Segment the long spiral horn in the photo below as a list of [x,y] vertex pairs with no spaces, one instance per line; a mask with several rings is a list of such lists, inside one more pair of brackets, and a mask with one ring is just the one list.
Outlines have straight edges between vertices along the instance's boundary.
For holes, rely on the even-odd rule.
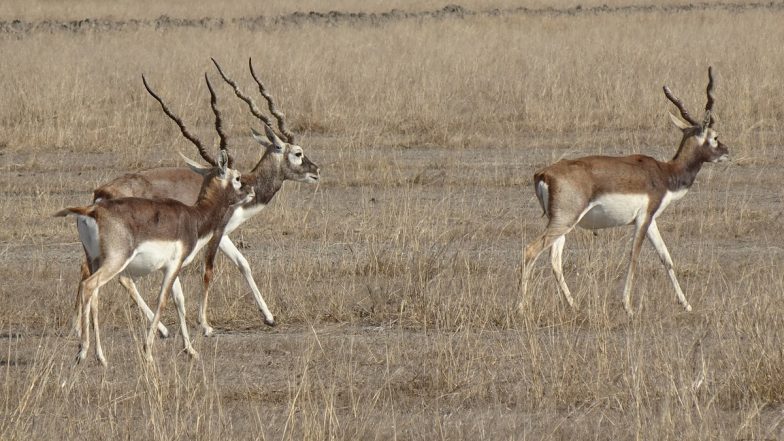
[[233,167],[233,158],[227,148],[226,134],[223,130],[221,114],[217,106],[217,98],[211,83],[207,74],[205,72],[205,79],[210,95],[210,104],[215,117],[215,128],[219,138],[219,149],[227,154],[227,163],[229,167]]
[[663,88],[664,93],[669,100],[678,108],[682,117],[691,124],[695,126],[701,125],[699,122],[689,114],[681,100],[674,96],[668,86],[664,85]]
[[187,128],[179,117],[174,114],[165,104],[162,100],[150,87],[144,75],[142,75],[143,82],[146,89],[151,96],[157,100],[165,114],[177,124],[183,136],[195,145],[201,156],[205,161],[214,166],[218,165],[217,164],[216,160],[209,155],[204,147],[203,143],[197,138],[189,132]]
[[293,133],[288,130],[287,128],[284,114],[278,110],[276,105],[263,84],[258,78],[253,67],[252,58],[249,58],[249,66],[252,77],[258,85],[259,91],[266,101],[267,101],[269,110],[276,119],[278,123],[278,127],[281,134],[285,137],[287,142],[293,144],[295,143],[295,139]]
[[715,99],[713,92],[714,92],[714,79],[712,70],[712,66],[709,66],[708,73],[709,81],[706,90],[707,100],[705,109],[706,113],[706,127],[710,127],[714,124],[715,120],[713,116],[713,107]]
[[222,68],[214,58],[211,58],[219,73],[226,83],[231,86],[236,96],[247,104],[252,114],[266,125],[271,127],[271,122],[269,118],[262,113],[251,98],[243,93],[239,88],[236,82],[225,74]]

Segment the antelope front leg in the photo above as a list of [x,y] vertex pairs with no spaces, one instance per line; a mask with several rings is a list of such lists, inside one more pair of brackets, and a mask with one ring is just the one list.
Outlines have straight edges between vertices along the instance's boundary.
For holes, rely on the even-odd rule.
[[[264,318],[264,323],[270,326],[275,326],[276,324],[273,314],[271,313],[258,288],[253,277],[251,269],[247,261],[241,253],[226,235],[221,239],[220,246],[220,250],[237,266],[244,277],[253,294],[255,300]],[[203,323],[207,323],[206,312],[206,305],[203,319]]]
[[643,242],[648,228],[650,224],[650,218],[643,219],[639,219],[635,224],[635,230],[629,266],[625,283],[623,295],[624,308],[630,317],[634,315],[630,300],[631,291],[638,258],[640,251]]
[[203,285],[201,302],[200,304],[198,321],[203,331],[204,336],[210,336],[213,334],[214,330],[209,324],[207,320],[207,312],[206,314],[209,291],[209,287],[213,273],[213,266],[205,262],[205,268],[203,278]]
[[678,282],[671,257],[657,227],[655,220],[650,223],[647,233],[647,236],[653,245],[659,255],[660,259],[666,270],[674,288],[679,302],[688,313],[693,309],[686,299],[684,294]]

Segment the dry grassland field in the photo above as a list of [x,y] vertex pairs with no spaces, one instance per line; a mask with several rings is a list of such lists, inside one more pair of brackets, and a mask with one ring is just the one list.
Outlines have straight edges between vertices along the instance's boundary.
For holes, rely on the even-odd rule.
[[[440,2],[333,0],[207,2],[5,0],[0,9],[0,440],[111,439],[578,440],[784,440],[784,240],[781,233],[784,204],[784,2],[706,2],[633,0]],[[266,327],[245,281],[225,256],[219,254],[209,309],[216,335],[203,337],[196,322],[200,283],[199,262],[183,271],[188,321],[199,359],[184,355],[172,301],[161,319],[173,336],[155,341],[153,365],[141,356],[147,321],[119,284],[113,281],[101,293],[102,338],[109,365],[104,369],[93,356],[74,366],[78,342],[72,323],[82,250],[73,220],[51,217],[63,207],[89,204],[93,188],[127,172],[182,164],[178,151],[196,159],[197,153],[142,87],[141,74],[212,150],[218,148],[203,73],[212,77],[238,169],[248,173],[261,155],[249,132],[262,127],[214,71],[212,56],[261,104],[246,65],[250,56],[309,157],[322,168],[318,186],[288,182],[269,206],[233,233],[279,326]],[[729,148],[732,161],[704,166],[690,192],[657,220],[693,312],[683,311],[652,245],[643,246],[633,292],[634,318],[625,315],[621,297],[633,229],[577,230],[566,237],[565,273],[577,306],[568,308],[544,254],[535,265],[525,309],[517,312],[522,247],[543,230],[546,221],[533,192],[534,171],[563,157],[642,154],[669,161],[682,136],[666,114],[677,111],[661,91],[666,83],[696,116],[704,109],[708,65],[716,73],[716,128]],[[159,276],[138,283],[143,296],[154,306]]]

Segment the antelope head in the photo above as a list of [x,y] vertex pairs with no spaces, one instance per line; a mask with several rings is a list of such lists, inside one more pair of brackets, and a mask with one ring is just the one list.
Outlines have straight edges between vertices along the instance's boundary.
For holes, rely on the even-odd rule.
[[241,173],[234,169],[229,168],[230,159],[227,151],[220,149],[217,160],[216,165],[211,167],[205,167],[181,154],[182,157],[191,170],[204,177],[204,182],[202,186],[201,193],[211,193],[220,192],[225,200],[226,205],[232,207],[244,204],[250,202],[255,196],[255,191],[252,186],[243,184],[241,178]]
[[697,159],[703,162],[722,162],[729,159],[729,152],[727,147],[719,141],[718,134],[713,128],[715,121],[713,114],[714,97],[713,93],[714,85],[714,79],[711,66],[708,71],[709,80],[707,90],[707,101],[702,121],[697,120],[689,114],[681,100],[674,96],[667,86],[663,87],[665,95],[679,110],[681,117],[669,113],[672,122],[683,132],[683,137],[674,159],[685,156]]
[[[271,155],[274,159],[274,164],[279,171],[284,180],[290,180],[308,183],[316,183],[319,179],[319,167],[309,159],[305,155],[301,146],[291,143],[284,142],[275,134],[269,126],[264,125],[265,131],[265,135],[258,133],[255,129],[251,129],[253,138],[261,145],[265,148],[264,156]],[[258,163],[261,165],[262,161]]]
[[[278,110],[274,101],[257,75],[251,59],[249,59],[249,70],[258,87],[260,93],[267,102],[269,112],[275,117],[280,134],[280,136],[273,131],[271,120],[261,112],[251,98],[242,92],[236,82],[227,76],[216,60],[212,59],[214,65],[225,82],[231,86],[236,96],[246,103],[252,114],[261,121],[264,128],[264,135],[252,129],[252,137],[265,149],[261,158],[250,174],[245,176],[248,181],[256,179],[259,192],[268,194],[265,196],[259,195],[263,199],[269,200],[285,179],[308,183],[317,183],[319,179],[319,167],[309,159],[305,155],[302,147],[296,144],[294,134],[287,128],[284,114]],[[268,190],[262,191],[262,184]]]

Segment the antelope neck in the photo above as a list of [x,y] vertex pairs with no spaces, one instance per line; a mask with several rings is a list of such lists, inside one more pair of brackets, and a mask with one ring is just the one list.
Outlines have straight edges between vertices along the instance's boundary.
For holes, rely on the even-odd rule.
[[242,176],[244,182],[246,177],[250,183],[251,181],[255,191],[255,198],[244,206],[263,205],[268,204],[283,185],[284,179],[279,168],[270,154],[265,154],[254,169],[248,174]]
[[698,149],[692,148],[686,152],[683,145],[674,158],[667,163],[671,173],[668,182],[668,189],[673,192],[685,189],[689,189],[693,184],[701,168],[705,161]]
[[209,182],[213,179],[211,177],[202,188],[196,203],[192,206],[185,205],[198,226],[199,237],[203,237],[211,232],[218,223],[223,219],[222,210],[231,212],[232,208],[228,207],[225,195],[222,188],[219,188],[220,184]]

